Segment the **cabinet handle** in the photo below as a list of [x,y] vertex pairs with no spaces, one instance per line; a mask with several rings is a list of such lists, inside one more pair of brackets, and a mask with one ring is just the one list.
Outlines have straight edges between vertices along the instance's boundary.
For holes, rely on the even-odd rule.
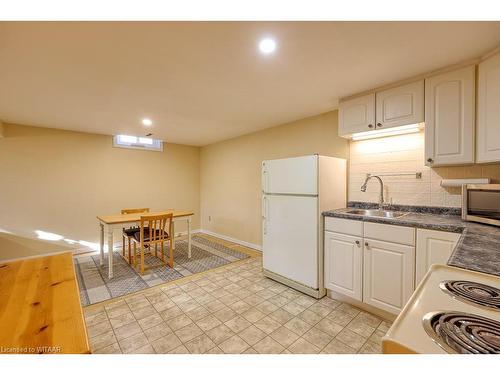
[[368,127],[369,128],[373,128],[373,124],[369,124]]
[[428,158],[427,161],[428,163],[432,163],[433,161],[433,159],[432,158]]
[[360,245],[360,241],[358,240],[356,240],[355,243],[359,246]]
[[377,123],[377,124],[378,127],[382,127],[384,125],[381,123]]
[[365,242],[365,246],[368,247],[369,245],[369,243],[367,242]]

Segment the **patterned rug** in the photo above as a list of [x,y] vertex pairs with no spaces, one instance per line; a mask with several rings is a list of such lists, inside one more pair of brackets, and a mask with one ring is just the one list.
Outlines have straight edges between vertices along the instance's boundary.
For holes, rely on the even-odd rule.
[[[107,278],[108,272],[107,252],[105,256],[104,266],[99,266],[99,254],[94,253],[74,258],[76,273],[80,291],[81,303],[85,306],[131,293],[170,281],[225,265],[249,257],[248,255],[234,250],[219,243],[198,235],[192,235],[192,257],[188,259],[187,248],[187,240],[177,240],[175,244],[174,257],[175,262],[173,270],[165,265],[156,257],[149,255],[144,256],[146,267],[155,267],[146,270],[144,275],[141,275],[120,256],[121,248],[115,249],[113,253],[114,269],[114,276],[111,280]],[[168,255],[168,245],[166,245],[165,254]]]

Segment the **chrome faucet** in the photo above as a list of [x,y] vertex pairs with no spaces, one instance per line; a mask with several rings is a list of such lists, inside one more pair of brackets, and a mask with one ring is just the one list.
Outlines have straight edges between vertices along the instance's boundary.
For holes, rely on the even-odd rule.
[[366,192],[367,186],[368,181],[372,178],[376,178],[379,182],[380,184],[380,188],[379,203],[378,201],[379,206],[379,210],[382,210],[384,207],[384,202],[383,191],[384,187],[382,179],[379,176],[375,175],[367,174],[367,176],[362,186],[361,185],[361,190],[362,192]]

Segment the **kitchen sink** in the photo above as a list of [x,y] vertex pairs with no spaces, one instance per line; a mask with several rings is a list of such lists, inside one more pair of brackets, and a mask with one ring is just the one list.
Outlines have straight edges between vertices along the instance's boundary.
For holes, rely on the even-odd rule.
[[397,218],[407,214],[406,212],[401,212],[384,210],[368,209],[354,209],[356,210],[352,210],[345,212],[348,214],[352,214],[364,216],[375,217],[393,218]]

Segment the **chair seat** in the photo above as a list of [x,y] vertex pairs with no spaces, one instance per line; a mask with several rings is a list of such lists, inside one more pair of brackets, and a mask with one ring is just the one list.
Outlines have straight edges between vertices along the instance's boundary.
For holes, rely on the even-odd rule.
[[134,227],[132,228],[128,228],[123,230],[124,234],[126,234],[128,236],[135,236],[133,235],[137,232],[140,232],[140,227]]
[[[150,233],[149,228],[145,228],[144,231],[144,240],[145,242],[149,241],[150,237],[149,238]],[[133,236],[136,241],[140,241],[140,228],[138,231],[133,234]],[[161,235],[160,234],[162,231],[158,229],[156,229],[152,231],[156,238],[157,238]],[[168,233],[165,231],[163,231],[166,240],[167,238],[168,240]]]

